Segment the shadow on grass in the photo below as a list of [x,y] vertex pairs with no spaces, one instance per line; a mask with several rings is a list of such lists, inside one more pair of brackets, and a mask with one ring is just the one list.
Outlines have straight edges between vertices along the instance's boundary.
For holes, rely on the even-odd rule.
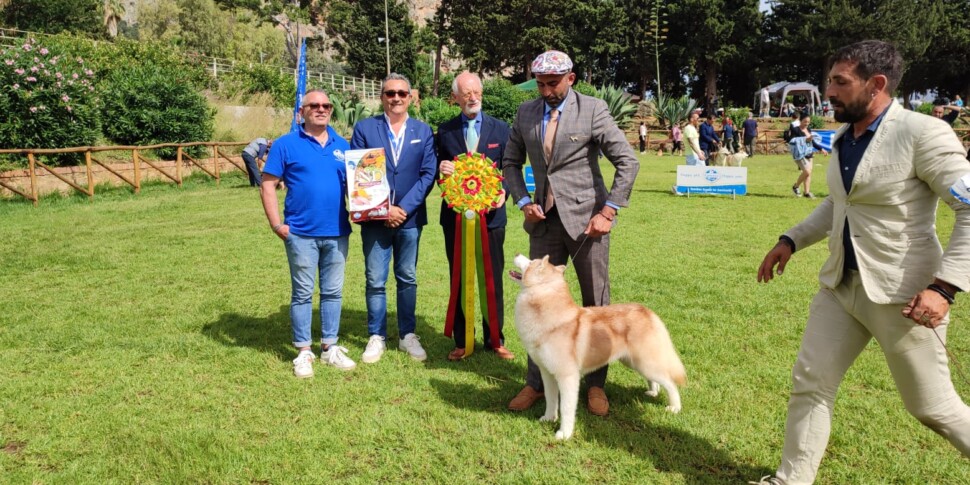
[[[202,327],[202,334],[226,346],[246,347],[273,354],[282,361],[292,360],[297,353],[292,345],[292,335],[290,323],[289,305],[281,305],[276,312],[263,317],[236,313],[225,313],[217,320]],[[367,327],[367,312],[343,308],[341,316],[341,323],[338,335],[341,344],[363,350],[369,338]],[[435,333],[435,329],[428,326],[420,314],[417,318],[417,334],[420,335],[429,355],[429,361],[438,357],[432,352],[445,347],[450,351],[450,339]],[[387,315],[388,325],[387,347],[397,349],[397,333],[396,312],[389,311]],[[319,307],[315,304],[311,329],[315,348],[320,340],[320,322]],[[441,355],[443,361],[447,351]]]
[[[607,419],[594,416],[584,409],[585,385],[581,392],[577,415],[576,433],[572,439],[594,441],[609,449],[622,450],[649,462],[660,472],[683,475],[685,483],[702,484],[745,483],[771,473],[769,469],[738,463],[727,450],[720,448],[708,440],[683,429],[664,424],[653,424],[637,402],[643,402],[643,406],[656,407],[660,413],[666,404],[666,397],[650,398],[644,395],[645,386],[619,386],[607,383],[607,391],[611,400],[611,411]],[[520,368],[511,380],[493,381],[491,389],[484,389],[480,386],[452,382],[440,379],[431,379],[430,383],[442,400],[462,409],[493,413],[505,413],[535,422],[537,426],[548,426],[550,443],[556,426],[537,421],[545,409],[545,400],[539,400],[531,410],[520,413],[512,413],[504,408],[508,400],[521,388],[522,366],[512,366]],[[684,412],[690,412],[688,402]]]

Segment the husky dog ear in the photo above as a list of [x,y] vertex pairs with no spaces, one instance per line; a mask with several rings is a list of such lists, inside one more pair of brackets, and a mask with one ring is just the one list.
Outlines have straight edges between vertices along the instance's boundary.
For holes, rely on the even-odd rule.
[[548,264],[549,262],[549,257],[550,256],[546,255],[542,258],[542,263],[544,264]]
[[564,265],[559,265],[555,267],[558,272],[562,274],[564,274],[566,269],[566,266]]

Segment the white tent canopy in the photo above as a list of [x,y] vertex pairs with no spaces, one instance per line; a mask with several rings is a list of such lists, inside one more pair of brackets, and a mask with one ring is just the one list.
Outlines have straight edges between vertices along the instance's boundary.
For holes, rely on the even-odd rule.
[[[775,107],[781,106],[788,95],[801,95],[805,100],[805,105],[810,113],[817,113],[820,109],[822,104],[820,94],[816,85],[805,82],[788,82],[782,81],[767,86],[771,100],[771,105]],[[754,97],[756,106],[760,105],[760,88]]]

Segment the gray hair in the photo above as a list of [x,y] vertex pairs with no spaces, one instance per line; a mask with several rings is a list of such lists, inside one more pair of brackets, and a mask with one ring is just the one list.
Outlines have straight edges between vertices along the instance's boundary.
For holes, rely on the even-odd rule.
[[832,57],[833,64],[841,62],[855,63],[854,72],[865,81],[876,75],[884,75],[887,79],[886,93],[891,93],[895,90],[901,79],[904,68],[904,62],[901,55],[893,45],[887,42],[875,40],[866,40],[842,47]]
[[411,89],[411,84],[407,77],[401,74],[391,72],[382,82],[382,92],[386,86],[386,84],[390,81],[396,80],[403,81],[407,84],[407,89],[410,93]]
[[472,73],[469,71],[464,71],[458,74],[454,79],[452,83],[452,93],[457,95],[459,90],[458,81],[461,76],[466,75],[472,76],[478,83],[483,88],[483,83],[477,74]]
[[312,89],[308,91],[307,91],[301,99],[301,106],[303,106],[307,101],[308,97],[312,94],[319,93],[324,95],[328,97],[329,100],[329,95],[322,89]]

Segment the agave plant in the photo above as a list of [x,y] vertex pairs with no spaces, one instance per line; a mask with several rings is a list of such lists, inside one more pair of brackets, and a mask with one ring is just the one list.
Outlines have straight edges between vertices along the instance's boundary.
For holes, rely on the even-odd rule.
[[629,102],[632,96],[620,88],[611,85],[602,87],[596,90],[596,97],[604,100],[607,104],[610,113],[617,125],[621,128],[625,128],[632,119],[637,110],[637,105]]
[[372,115],[372,110],[363,103],[351,97],[343,97],[335,93],[330,95],[330,100],[334,106],[331,118],[331,123],[338,132],[344,129],[350,132],[357,121]]
[[657,98],[649,101],[651,111],[661,126],[668,127],[674,124],[678,124],[686,120],[697,105],[696,101],[685,96],[677,98],[671,96],[660,94]]

